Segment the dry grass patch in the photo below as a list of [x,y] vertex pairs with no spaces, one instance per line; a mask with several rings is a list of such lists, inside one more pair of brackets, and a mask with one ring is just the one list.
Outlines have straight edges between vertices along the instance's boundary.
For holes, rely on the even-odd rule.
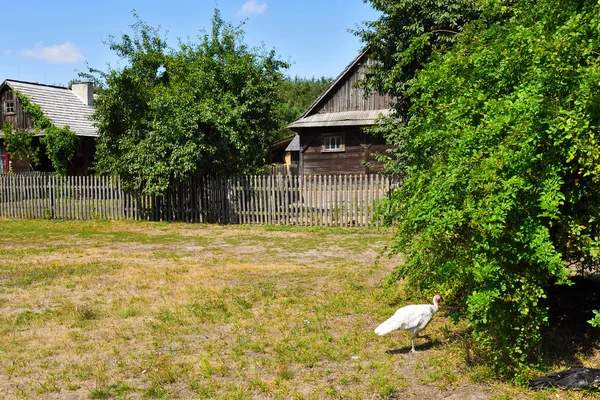
[[400,303],[393,294],[384,295],[379,286],[397,260],[375,259],[391,237],[386,230],[292,229],[149,223],[25,221],[3,220],[2,255],[0,259],[0,397],[41,399],[122,398],[322,399],[421,398],[488,398],[508,392],[517,397],[529,396],[522,390],[503,385],[492,387],[468,382],[463,352],[443,312],[438,315],[418,343],[419,354],[406,354],[410,337],[401,331],[380,338],[372,333],[373,328]]

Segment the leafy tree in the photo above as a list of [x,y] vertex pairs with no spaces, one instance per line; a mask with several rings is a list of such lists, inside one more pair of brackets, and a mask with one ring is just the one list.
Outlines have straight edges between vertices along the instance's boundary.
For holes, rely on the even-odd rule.
[[280,112],[281,113],[282,125],[278,135],[280,139],[293,133],[285,127],[295,121],[331,84],[332,79],[324,77],[318,78],[303,78],[296,76],[295,78],[287,77],[283,80],[280,86],[280,92],[282,100]]
[[34,136],[35,132],[23,130],[13,130],[11,126],[7,124],[3,124],[2,131],[4,135],[3,139],[6,147],[6,151],[13,157],[24,161],[28,163],[30,169],[33,170],[35,165],[39,165],[39,149],[34,140]]
[[[479,17],[463,25],[451,48],[433,49],[416,74],[391,73],[382,78],[387,88],[401,88],[411,100],[408,124],[388,123],[378,128],[396,148],[396,158],[389,161],[389,167],[405,176],[404,185],[392,195],[388,215],[389,222],[397,226],[392,249],[404,254],[404,263],[396,267],[390,282],[406,278],[408,291],[424,293],[439,292],[451,303],[464,305],[457,317],[467,317],[482,354],[502,374],[524,373],[533,362],[542,338],[542,328],[548,324],[545,296],[548,285],[568,283],[569,264],[582,269],[597,268],[600,255],[600,206],[600,148],[598,136],[600,125],[600,35],[600,4],[590,0],[537,0],[516,2],[492,1],[483,3]],[[395,42],[400,40],[391,34],[386,45],[395,48],[413,46]]]
[[361,83],[367,89],[367,93],[373,90],[390,94],[397,99],[396,109],[404,119],[411,117],[407,113],[410,102],[411,95],[408,91],[418,71],[435,55],[450,49],[466,23],[479,17],[481,11],[480,0],[365,0],[381,13],[381,18],[367,23],[353,32],[365,43],[371,58],[379,62],[370,69],[368,78]]
[[99,123],[96,171],[103,174],[120,175],[132,189],[159,195],[171,185],[202,174],[230,175],[255,171],[263,165],[266,151],[280,126],[278,108],[280,103],[279,86],[283,78],[280,71],[288,65],[278,59],[274,51],[267,52],[263,49],[250,49],[243,42],[243,31],[223,22],[217,9],[212,22],[212,31],[199,37],[199,43],[180,43],[176,49],[169,48],[158,30],[138,20],[134,26],[135,36],[123,35],[120,41],[110,38],[110,46],[124,62],[125,66],[119,70],[110,69],[107,73],[92,69],[89,74],[104,81],[105,87],[97,96],[95,117]]

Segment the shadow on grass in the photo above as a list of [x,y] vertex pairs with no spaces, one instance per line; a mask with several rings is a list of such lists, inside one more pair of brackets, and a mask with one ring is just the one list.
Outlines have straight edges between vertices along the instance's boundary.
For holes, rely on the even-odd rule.
[[554,286],[549,289],[547,303],[549,307],[549,326],[544,332],[544,339],[543,362],[549,364],[563,364],[570,368],[577,367],[594,367],[590,365],[581,365],[580,357],[588,358],[593,356],[600,345],[600,329],[592,327],[587,321],[593,317],[592,309],[600,309],[600,280],[576,277],[571,280],[575,283],[570,286]]
[[[416,341],[421,341],[426,340],[426,342],[420,344],[415,342],[415,348],[416,352],[425,351],[431,349],[438,348],[442,346],[442,342],[438,340],[431,340],[429,336],[425,335],[426,336],[420,336]],[[410,353],[411,349],[410,345],[395,349],[391,349],[386,351],[385,353],[391,355],[402,354],[406,354]]]

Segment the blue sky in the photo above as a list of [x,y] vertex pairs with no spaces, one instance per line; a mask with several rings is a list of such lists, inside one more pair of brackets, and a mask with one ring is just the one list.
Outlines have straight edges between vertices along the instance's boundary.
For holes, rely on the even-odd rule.
[[224,20],[235,25],[244,20],[245,42],[252,46],[264,44],[267,49],[274,49],[284,59],[292,63],[287,75],[306,77],[336,77],[361,49],[360,40],[348,31],[365,21],[377,19],[378,14],[361,0],[271,0],[121,1],[112,0],[98,1],[33,1],[11,3],[9,17],[3,19],[3,40],[0,44],[0,80],[13,79],[50,84],[66,85],[70,79],[77,79],[77,71],[86,71],[86,61],[92,67],[107,70],[106,65],[117,66],[117,58],[104,42],[112,35],[118,37],[124,33],[131,33],[131,26],[135,21],[131,11],[135,10],[142,20],[153,26],[160,26],[170,45],[175,45],[178,38],[195,40],[202,29],[209,29],[214,9],[218,7]]

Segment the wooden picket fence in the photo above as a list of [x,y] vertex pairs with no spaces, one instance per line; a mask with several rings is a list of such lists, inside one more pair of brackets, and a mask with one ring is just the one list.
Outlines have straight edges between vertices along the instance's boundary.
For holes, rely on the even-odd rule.
[[191,181],[169,190],[162,196],[136,196],[123,190],[119,177],[68,176],[62,177],[50,175],[1,175],[0,180],[0,216],[14,218],[52,218],[82,220],[97,219],[117,220],[126,219],[160,221],[176,221],[229,224],[277,224],[311,226],[358,226],[379,225],[381,221],[376,212],[379,202],[398,186],[399,180],[381,175],[318,175],[314,176],[272,175],[257,175],[225,179],[208,177]]

